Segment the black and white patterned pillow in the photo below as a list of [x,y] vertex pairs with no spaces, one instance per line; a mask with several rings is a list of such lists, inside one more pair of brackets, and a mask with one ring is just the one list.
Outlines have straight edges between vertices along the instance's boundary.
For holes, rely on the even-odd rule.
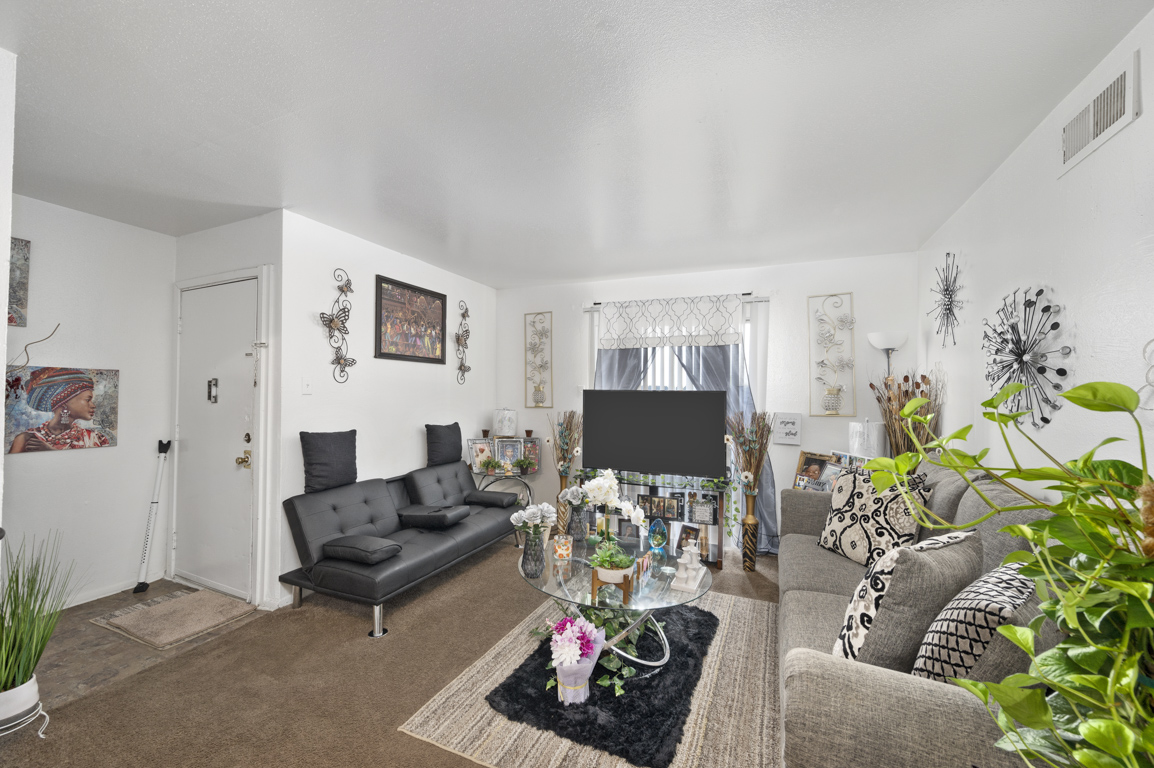
[[[867,637],[882,609],[882,605],[898,573],[902,556],[908,558],[914,553],[926,553],[977,538],[978,534],[973,531],[953,531],[909,546],[892,550],[875,561],[851,597],[839,636],[832,651],[833,656],[876,663],[873,659],[862,659],[862,651]],[[976,539],[969,576],[951,589],[946,578],[939,578],[936,574],[921,567],[903,591],[917,595],[925,594],[928,604],[932,599],[930,584],[919,584],[916,580],[929,579],[937,590],[946,589],[946,596],[941,596],[937,606],[913,604],[912,608],[917,612],[931,611],[920,626],[926,627],[944,604],[980,571],[980,539]],[[906,611],[897,615],[892,627],[887,625],[884,629],[887,636],[873,645],[904,645],[907,639],[890,637],[894,629],[903,634],[908,634],[909,624],[914,623],[909,615],[909,606],[903,606]],[[914,640],[907,657],[912,662],[918,641]],[[944,576],[957,579],[957,568],[952,566]],[[884,656],[893,656],[889,649],[883,649]],[[886,663],[878,663],[879,666],[891,666]],[[895,655],[902,655],[899,648]]]
[[[830,512],[819,541],[820,546],[868,567],[880,557],[896,547],[910,545],[916,542],[919,525],[897,486],[879,493],[870,480],[871,472],[867,470],[845,470],[834,481]],[[924,476],[914,475],[909,482],[910,492],[919,503],[925,505],[931,492],[924,484]]]
[[942,611],[929,628],[920,649],[911,674],[944,682],[952,678],[967,678],[996,635],[998,627],[1010,621],[1014,614],[1033,594],[1033,581],[1019,573],[1023,563],[1011,563],[997,568],[982,576],[957,595]]

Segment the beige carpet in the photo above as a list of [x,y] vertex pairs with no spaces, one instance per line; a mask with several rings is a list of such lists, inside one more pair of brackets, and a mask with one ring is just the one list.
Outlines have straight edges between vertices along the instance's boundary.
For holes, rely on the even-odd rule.
[[112,629],[154,648],[163,650],[184,642],[247,615],[255,610],[255,606],[207,589],[191,591],[179,591],[93,619],[92,623]]
[[[720,624],[708,654],[672,768],[723,766],[735,768],[774,768],[780,764],[777,737],[778,701],[775,604],[710,592],[694,604],[718,616]],[[412,716],[398,729],[483,765],[495,768],[616,768],[631,765],[622,759],[567,740],[555,734],[511,721],[494,711],[485,700],[485,695],[508,676],[540,643],[530,635],[529,630],[561,615],[552,602],[546,602]]]

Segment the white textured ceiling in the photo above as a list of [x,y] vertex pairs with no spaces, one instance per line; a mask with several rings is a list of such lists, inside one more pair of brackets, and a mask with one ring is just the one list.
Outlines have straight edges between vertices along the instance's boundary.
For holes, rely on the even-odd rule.
[[176,236],[283,207],[494,286],[782,262],[917,249],[1153,5],[1152,0],[875,0],[719,0],[631,2],[620,0],[403,0],[0,0],[0,46],[18,53],[15,192]]

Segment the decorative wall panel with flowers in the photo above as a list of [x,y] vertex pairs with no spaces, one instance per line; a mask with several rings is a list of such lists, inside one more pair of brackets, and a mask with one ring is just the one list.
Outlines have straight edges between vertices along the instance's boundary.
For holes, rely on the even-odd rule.
[[547,312],[525,313],[525,408],[553,408],[552,373],[552,312]]
[[807,304],[810,334],[810,416],[856,416],[854,315],[852,292],[809,296]]

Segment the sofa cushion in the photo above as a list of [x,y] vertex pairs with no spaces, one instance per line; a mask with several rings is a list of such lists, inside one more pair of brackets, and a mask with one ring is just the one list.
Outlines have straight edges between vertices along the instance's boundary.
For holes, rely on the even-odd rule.
[[1009,621],[1017,609],[1023,605],[1033,593],[1033,582],[1019,573],[1023,563],[1012,563],[995,569],[981,576],[955,596],[932,623],[922,643],[912,671],[915,675],[948,683],[950,678],[969,678],[972,669],[997,634],[997,628]]
[[369,564],[379,563],[392,557],[399,553],[401,549],[401,545],[387,538],[358,535],[337,538],[327,542],[323,546],[322,552],[325,557],[348,560]]
[[[1049,517],[1050,513],[1040,507],[1002,512],[975,526],[981,533],[983,545],[983,573],[991,571],[1001,565],[1005,557],[1013,551],[1028,550],[1030,545],[1025,540],[1000,531],[1003,527],[1014,524],[1025,524],[1035,520]],[[973,489],[967,489],[960,501],[954,523],[966,527],[989,512],[990,508]],[[1024,498],[994,481],[982,480],[974,483],[997,506],[1013,506],[1025,503]]]
[[465,503],[485,507],[494,507],[507,508],[512,506],[518,502],[518,494],[509,492],[505,492],[481,490],[475,490],[465,494]]
[[441,533],[410,529],[398,533],[394,539],[403,546],[395,557],[372,565],[345,560],[328,558],[319,561],[311,570],[310,577],[318,587],[347,594],[368,602],[377,601],[417,580],[450,563],[458,557],[458,545],[454,539]]
[[801,534],[788,534],[780,540],[778,559],[779,585],[780,595],[795,590],[833,594],[839,595],[843,601],[842,610],[844,614],[845,603],[861,581],[867,570],[864,566],[820,547],[818,537]]
[[312,493],[357,482],[356,455],[356,429],[343,432],[316,433],[300,431],[300,436],[304,466],[305,484],[305,493]]
[[427,466],[434,466],[459,462],[462,458],[462,436],[459,423],[455,422],[449,425],[434,425],[426,424],[427,454]]
[[302,494],[285,500],[283,505],[301,564],[307,573],[323,556],[323,545],[327,542],[344,536],[357,535],[388,537],[403,544],[392,534],[400,530],[400,521],[388,481],[381,479],[372,479],[319,492]]
[[513,510],[498,508],[482,508],[472,513],[469,517],[441,532],[455,540],[458,544],[459,551],[466,552],[479,548],[511,534],[515,530],[509,516]]
[[413,503],[429,506],[458,505],[465,504],[465,498],[468,493],[477,490],[474,480],[468,465],[463,461],[418,469],[407,474],[405,480],[409,495]]
[[469,517],[471,513],[468,506],[454,506],[432,507],[420,505],[414,505],[398,511],[405,528],[421,528],[431,530],[444,530]]
[[783,659],[788,652],[796,648],[807,648],[829,654],[843,624],[847,598],[840,595],[796,590],[782,595],[778,609],[779,621],[779,658]]
[[976,531],[948,532],[911,546],[894,549],[874,562],[854,593],[844,613],[844,622],[832,654],[901,672],[910,672],[929,627],[947,603],[981,573],[982,553],[981,535]]
[[[896,547],[915,543],[919,526],[898,486],[879,493],[871,481],[872,472],[867,470],[845,470],[834,479],[831,506],[819,543],[821,547],[867,567],[884,554]],[[909,479],[909,492],[917,502],[924,505],[931,494],[924,486],[923,477],[915,475]]]

